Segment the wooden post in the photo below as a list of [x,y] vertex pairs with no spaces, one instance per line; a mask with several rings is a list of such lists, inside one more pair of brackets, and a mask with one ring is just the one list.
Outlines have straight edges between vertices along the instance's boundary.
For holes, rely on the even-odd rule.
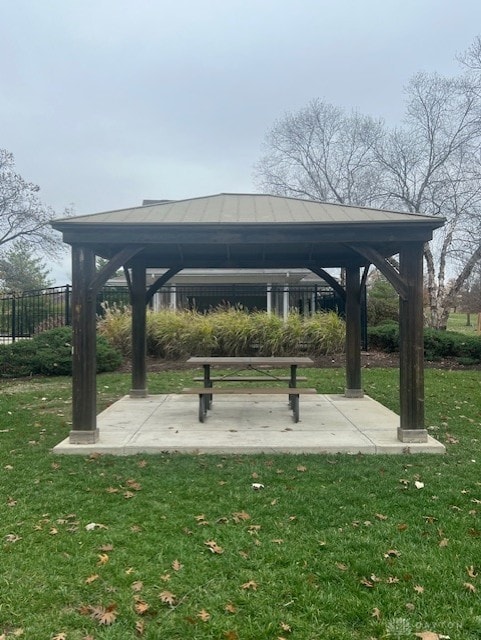
[[346,382],[345,397],[358,398],[363,397],[364,393],[361,384],[361,299],[360,276],[359,267],[347,267],[345,270],[346,288]]
[[146,382],[146,270],[144,266],[134,264],[132,268],[132,292],[131,296],[132,308],[132,387],[130,393],[130,397],[146,397],[148,394]]
[[99,435],[96,425],[96,297],[90,286],[95,275],[95,253],[90,249],[82,246],[72,245],[72,325],[73,329],[72,352],[72,427],[70,434],[70,444],[88,444],[97,442]]
[[423,242],[405,244],[400,253],[400,275],[407,285],[407,293],[406,298],[400,300],[400,427],[398,431],[398,439],[403,442],[427,442],[427,433],[424,423],[424,358],[423,317]]

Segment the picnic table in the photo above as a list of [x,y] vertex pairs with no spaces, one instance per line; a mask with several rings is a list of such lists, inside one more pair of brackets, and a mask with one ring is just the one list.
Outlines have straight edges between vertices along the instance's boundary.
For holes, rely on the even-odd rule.
[[[297,376],[298,366],[313,366],[313,361],[308,357],[283,357],[268,356],[264,357],[190,357],[186,363],[203,366],[203,376],[193,380],[203,382],[203,387],[183,389],[183,393],[190,394],[197,394],[199,398],[199,421],[204,422],[207,412],[211,408],[213,395],[224,395],[228,394],[245,395],[288,395],[289,405],[293,412],[294,421],[299,422],[299,396],[306,394],[316,394],[316,389],[297,388],[297,383],[307,378]],[[248,387],[219,387],[214,385],[222,382],[237,383],[249,383]],[[255,387],[249,385],[259,382],[264,383],[288,383],[284,388],[277,386],[267,386]],[[212,375],[212,367],[221,367],[231,371],[220,375]],[[290,376],[276,374],[277,367],[289,368]]]

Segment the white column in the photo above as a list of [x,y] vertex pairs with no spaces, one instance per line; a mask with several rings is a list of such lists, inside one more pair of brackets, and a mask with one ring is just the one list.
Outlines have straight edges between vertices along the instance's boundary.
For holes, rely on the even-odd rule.
[[272,288],[271,284],[267,284],[267,314],[270,315],[272,314]]
[[284,289],[283,298],[283,316],[284,322],[287,322],[288,318],[289,310],[289,286],[285,285]]
[[177,292],[176,287],[174,284],[170,289],[170,309],[172,310],[176,310],[177,308]]

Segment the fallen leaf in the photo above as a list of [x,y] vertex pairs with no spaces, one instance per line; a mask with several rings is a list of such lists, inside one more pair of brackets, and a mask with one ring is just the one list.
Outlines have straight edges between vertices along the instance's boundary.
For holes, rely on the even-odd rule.
[[337,562],[336,565],[337,568],[342,571],[346,571],[348,568],[348,566],[347,565],[343,563]]
[[197,617],[200,618],[203,622],[207,622],[211,617],[210,613],[209,613],[204,609],[202,609],[199,613],[198,611]]
[[376,513],[375,516],[378,519],[382,521],[384,521],[388,519],[388,516],[378,513]]
[[378,620],[380,620],[381,616],[381,613],[379,609],[380,608],[374,607],[371,616],[377,619]]
[[123,495],[125,499],[129,499],[133,498],[135,494],[131,491],[125,491]]
[[55,634],[52,638],[52,640],[65,640],[67,639],[67,635],[65,632],[61,632],[57,634]]
[[228,631],[224,631],[223,633],[224,637],[228,640],[237,640],[240,638],[239,637],[236,631],[230,630]]
[[473,565],[466,567],[466,568],[469,578],[475,578],[479,575],[478,574],[475,570],[475,567]]
[[143,585],[144,586],[142,581],[134,581],[131,586],[131,589],[135,592],[139,592],[143,589]]
[[362,578],[360,581],[362,585],[368,588],[372,588],[374,587],[374,583],[366,578]]
[[415,585],[414,588],[414,589],[416,592],[416,593],[420,594],[424,593],[424,587],[423,587],[419,585]]
[[445,538],[443,538],[439,543],[439,547],[443,548],[447,547],[449,543],[449,539]]
[[307,471],[307,467],[303,466],[304,465],[300,465],[298,466],[297,466],[296,470],[299,472],[305,472]]
[[146,613],[149,609],[150,608],[149,604],[141,600],[139,600],[135,603],[134,607],[137,614],[142,615]]
[[399,578],[390,576],[386,579],[386,584],[395,584],[399,583]]
[[292,632],[292,629],[290,625],[286,623],[282,622],[280,624],[281,629],[286,632]]
[[140,636],[143,635],[143,634],[145,630],[145,624],[143,620],[138,620],[137,622],[136,620],[135,629],[136,633]]
[[233,614],[237,613],[237,609],[234,604],[233,604],[229,602],[225,605],[224,610],[229,613]]
[[106,492],[110,494],[114,494],[119,492],[119,489],[115,487],[108,487],[106,490]]
[[255,581],[251,580],[242,585],[242,589],[247,590],[257,590],[258,585]]
[[474,593],[475,591],[476,593],[476,587],[471,583],[466,582],[463,586],[469,591]]
[[21,537],[15,534],[7,534],[5,537],[6,542],[14,544],[22,539]]
[[234,512],[232,515],[233,519],[235,523],[238,523],[242,521],[249,520],[251,516],[246,512],[244,511],[240,511],[242,512]]
[[114,623],[117,617],[116,606],[115,604],[112,604],[107,607],[100,606],[90,607],[91,617],[96,620],[102,625],[109,626]]
[[140,491],[141,490],[141,486],[138,482],[133,479],[129,479],[126,481],[126,485],[136,491]]
[[176,602],[176,597],[172,592],[165,590],[159,594],[160,601],[164,603],[173,606]]
[[85,528],[88,531],[90,531],[101,528],[102,529],[106,529],[108,528],[106,525],[98,523],[93,522],[86,525]]
[[400,556],[401,555],[400,552],[394,549],[390,549],[384,554],[384,558],[395,558]]
[[176,559],[176,560],[173,561],[171,566],[174,571],[178,571],[182,569],[184,565],[180,563],[180,561]]
[[99,559],[97,564],[100,565],[104,565],[109,561],[109,557],[108,554],[104,553],[102,553],[98,555],[98,559]]
[[421,489],[425,486],[423,482],[417,481],[415,481],[414,484],[417,489]]
[[85,583],[87,584],[91,584],[92,583],[99,578],[99,575],[97,574],[93,574],[85,579]]
[[222,554],[224,550],[213,540],[209,540],[204,543],[212,552],[213,553],[218,554]]
[[444,639],[449,640],[449,636],[438,634],[434,632],[428,631],[425,631],[416,633],[414,635],[422,640],[442,640]]

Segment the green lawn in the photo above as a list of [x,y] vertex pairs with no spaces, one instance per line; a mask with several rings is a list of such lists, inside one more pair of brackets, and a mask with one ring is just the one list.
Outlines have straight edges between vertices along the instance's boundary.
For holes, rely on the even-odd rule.
[[[448,446],[446,456],[266,456],[155,455],[123,458],[52,456],[49,449],[68,434],[70,415],[70,380],[65,378],[2,382],[0,402],[0,547],[0,639],[18,637],[37,640],[135,639],[296,640],[410,638],[427,631],[456,640],[478,640],[481,636],[481,379],[478,371],[445,371],[429,369],[426,373],[426,412],[429,431]],[[398,408],[397,370],[364,370],[365,391],[394,410]],[[99,403],[102,408],[130,388],[128,375],[106,374],[98,377]],[[308,371],[308,384],[324,392],[341,392],[344,386],[343,370]],[[178,389],[191,383],[190,371],[150,375],[149,388],[154,392]],[[251,489],[254,482],[265,485],[261,492]]]
[[451,313],[449,317],[448,322],[447,329],[451,331],[455,331],[460,333],[464,333],[468,335],[476,335],[477,331],[477,313],[470,314],[469,323],[471,324],[467,325],[468,317],[466,313],[456,313]]

